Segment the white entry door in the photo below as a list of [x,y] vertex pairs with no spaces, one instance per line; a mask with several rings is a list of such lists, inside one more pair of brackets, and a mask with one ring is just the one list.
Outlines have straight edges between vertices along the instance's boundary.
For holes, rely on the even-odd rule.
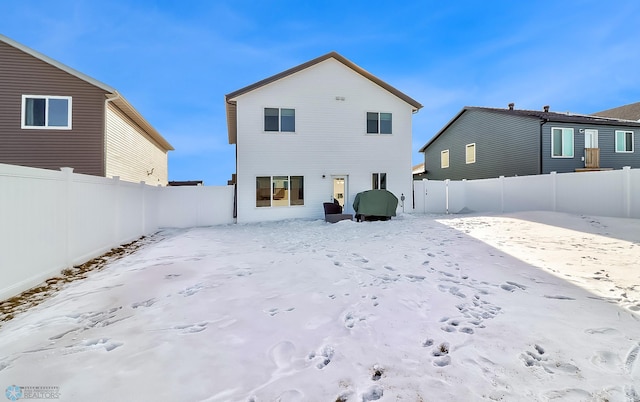
[[344,212],[345,206],[349,206],[347,196],[348,192],[348,176],[332,176],[333,182],[333,198],[338,201],[338,203],[342,206]]

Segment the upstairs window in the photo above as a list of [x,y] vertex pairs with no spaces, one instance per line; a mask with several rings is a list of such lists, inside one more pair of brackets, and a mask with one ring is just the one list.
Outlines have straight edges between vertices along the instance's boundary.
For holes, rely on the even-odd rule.
[[552,128],[551,143],[551,147],[552,157],[557,158],[574,158],[574,128]]
[[448,149],[446,150],[441,151],[441,168],[449,168],[449,151]]
[[372,176],[372,189],[386,189],[386,173],[373,173]]
[[476,145],[477,144],[473,143],[471,144],[467,144],[466,146],[466,150],[465,154],[466,164],[471,164],[476,162]]
[[24,129],[71,129],[72,113],[72,97],[56,96],[22,95],[22,122],[21,127]]
[[634,131],[627,131],[615,130],[615,153],[630,153],[634,152]]
[[387,113],[367,112],[367,134],[392,134],[392,113]]
[[295,132],[295,109],[285,108],[264,108],[264,130],[272,132]]

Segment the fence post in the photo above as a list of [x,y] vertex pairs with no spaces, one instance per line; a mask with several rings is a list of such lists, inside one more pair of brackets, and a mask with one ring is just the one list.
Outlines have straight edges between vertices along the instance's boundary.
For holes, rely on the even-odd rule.
[[140,181],[140,186],[141,196],[140,194],[141,202],[140,212],[141,216],[141,223],[140,236],[146,235],[146,193],[145,188],[146,186],[145,181]]
[[631,186],[631,166],[625,166],[622,168],[623,180],[623,208],[626,218],[630,218],[631,216],[632,195]]
[[551,192],[552,200],[552,210],[553,212],[557,212],[557,172],[553,170],[550,174],[552,190]]
[[461,193],[462,205],[463,203],[462,209],[464,210],[468,209],[467,200],[467,179],[462,179],[461,186],[462,188]]
[[445,210],[446,214],[449,214],[449,187],[450,179],[446,179],[445,182]]
[[428,183],[427,179],[422,179],[422,192],[421,190],[422,205],[423,213],[426,213],[427,198],[428,194],[427,183]]
[[120,211],[121,196],[120,177],[118,176],[113,176],[112,178],[114,181],[114,208],[113,215],[114,213],[113,240],[113,246],[120,244],[120,218],[121,220]]
[[65,212],[65,262],[65,268],[71,268],[73,264],[71,253],[72,229],[72,212],[74,208],[72,204],[73,197],[72,190],[73,168],[67,167],[61,167],[60,169],[65,177],[65,194],[64,205],[66,205]]
[[505,176],[499,176],[500,184],[501,205],[501,208],[500,212],[503,213],[504,213],[504,205],[505,185]]

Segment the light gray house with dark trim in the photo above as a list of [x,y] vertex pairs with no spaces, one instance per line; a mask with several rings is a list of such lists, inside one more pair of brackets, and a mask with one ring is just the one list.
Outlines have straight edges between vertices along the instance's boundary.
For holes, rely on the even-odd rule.
[[117,90],[19,43],[0,34],[0,163],[56,170],[62,167],[71,167],[77,173],[108,177],[118,176],[123,180],[158,185],[166,185],[168,181],[168,151],[174,149],[140,114]]
[[507,109],[480,107],[465,107],[438,132],[420,151],[424,153],[426,179],[449,180],[492,178],[502,176],[516,176],[593,170],[621,169],[624,165],[640,169],[640,151],[639,146],[640,122],[588,115],[550,112],[547,105],[540,111],[515,109],[512,103]]

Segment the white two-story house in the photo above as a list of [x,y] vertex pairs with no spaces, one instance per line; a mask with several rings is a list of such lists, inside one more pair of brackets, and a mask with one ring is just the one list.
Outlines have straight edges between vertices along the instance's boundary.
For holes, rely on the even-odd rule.
[[352,204],[356,194],[362,191],[382,188],[392,192],[400,200],[404,194],[404,204],[399,201],[398,212],[412,210],[412,116],[423,105],[336,53],[332,52],[226,95],[226,105],[229,142],[236,145],[236,222],[250,222],[302,218],[322,218],[324,202],[336,200],[343,205],[345,213],[353,213]]

